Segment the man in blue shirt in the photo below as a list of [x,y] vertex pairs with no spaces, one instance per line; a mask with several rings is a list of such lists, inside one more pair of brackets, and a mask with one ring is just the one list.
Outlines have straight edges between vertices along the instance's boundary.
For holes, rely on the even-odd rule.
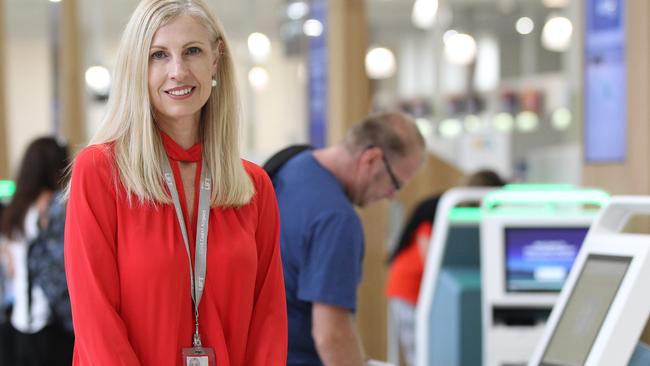
[[386,113],[367,118],[352,128],[341,143],[322,149],[303,151],[286,162],[273,177],[280,212],[281,226],[281,249],[288,309],[289,341],[288,365],[363,365],[365,358],[353,317],[357,302],[356,292],[361,279],[364,244],[362,224],[353,206],[361,207],[383,198],[391,198],[400,188],[411,180],[424,161],[424,141],[412,120],[400,114]]

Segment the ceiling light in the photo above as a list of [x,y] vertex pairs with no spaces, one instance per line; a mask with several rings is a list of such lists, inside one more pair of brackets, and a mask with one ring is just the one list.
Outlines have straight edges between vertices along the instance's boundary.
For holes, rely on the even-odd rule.
[[462,131],[462,127],[460,121],[453,118],[452,118],[441,121],[439,127],[439,131],[442,137],[447,138],[454,138],[458,136]]
[[259,92],[265,90],[268,85],[269,79],[269,75],[267,71],[262,67],[256,66],[251,69],[248,74],[248,79],[250,84],[254,90]]
[[514,124],[514,120],[513,116],[509,113],[506,112],[502,112],[495,115],[493,119],[493,125],[496,130],[502,132],[510,132],[512,129]]
[[451,35],[445,45],[445,56],[450,63],[460,65],[467,65],[474,61],[477,50],[477,46],[473,37],[467,34],[457,33],[458,34]]
[[108,69],[102,66],[92,66],[87,69],[85,73],[85,80],[86,84],[91,91],[95,94],[100,95],[107,95],[109,92],[111,80],[110,75]]
[[416,0],[413,6],[411,18],[413,24],[417,27],[423,29],[430,29],[435,22],[437,12],[438,8],[438,0]]
[[383,79],[391,77],[395,74],[396,66],[395,56],[391,50],[381,47],[377,47],[369,50],[366,55],[365,60],[365,66],[368,77],[372,79]]
[[479,117],[475,115],[471,114],[465,117],[463,122],[465,130],[470,133],[476,133],[480,132],[481,128],[481,121]]
[[290,19],[294,20],[298,20],[302,18],[307,15],[309,11],[309,7],[306,2],[302,1],[296,1],[289,4],[287,8],[287,15]]
[[269,39],[265,34],[256,32],[249,35],[248,40],[248,47],[252,60],[258,63],[261,63],[267,60],[269,56],[271,49],[271,43]]
[[519,34],[526,35],[531,33],[534,29],[534,23],[532,19],[528,17],[522,17],[517,20],[516,25],[516,29]]
[[553,112],[551,116],[551,123],[554,128],[558,130],[565,130],[571,125],[572,121],[572,114],[570,110],[566,108],[559,108]]
[[559,52],[567,50],[570,44],[573,26],[570,20],[565,17],[556,16],[549,19],[544,26],[542,32],[542,45],[549,50]]
[[305,21],[303,25],[303,31],[305,35],[312,37],[318,37],[322,34],[323,30],[323,24],[319,21],[315,19],[310,19],[306,21]]
[[530,111],[523,111],[518,114],[516,118],[516,124],[519,131],[524,132],[530,132],[535,131],[538,127],[539,123],[539,119],[538,115],[534,112]]

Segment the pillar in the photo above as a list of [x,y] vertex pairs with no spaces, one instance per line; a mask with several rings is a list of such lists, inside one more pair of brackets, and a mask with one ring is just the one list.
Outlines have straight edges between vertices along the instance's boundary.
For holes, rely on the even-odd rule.
[[6,63],[5,54],[5,48],[7,43],[5,31],[5,7],[6,5],[4,0],[0,0],[0,180],[5,179],[9,179],[11,174],[9,170],[9,149],[7,137],[8,115],[6,108],[7,105],[5,97],[7,86],[7,82],[5,78]]
[[87,140],[83,109],[85,99],[84,95],[83,72],[81,49],[80,30],[78,12],[79,2],[75,0],[64,0],[59,3],[59,25],[58,64],[57,69],[59,74],[57,89],[60,110],[56,111],[59,124],[59,132],[67,140],[71,154],[85,145]]

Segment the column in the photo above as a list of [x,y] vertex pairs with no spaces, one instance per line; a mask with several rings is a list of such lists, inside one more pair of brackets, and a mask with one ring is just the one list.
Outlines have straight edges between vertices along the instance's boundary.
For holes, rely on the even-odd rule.
[[[340,142],[349,128],[368,114],[370,102],[370,83],[365,73],[364,59],[367,46],[368,23],[366,17],[365,1],[361,0],[329,0],[327,32],[328,42],[328,81],[327,140],[329,145]],[[363,222],[366,246],[365,250],[363,279],[359,293],[358,307],[356,320],[366,352],[371,358],[385,359],[386,339],[386,303],[383,291],[385,272],[384,260],[385,256],[384,244],[386,233],[382,229],[387,227],[387,203],[380,203],[359,211]]]
[[69,145],[70,152],[73,153],[85,145],[87,140],[83,109],[85,98],[84,94],[83,73],[79,20],[78,15],[78,0],[64,0],[59,3],[59,33],[58,70],[59,74],[57,91],[60,109],[58,113],[60,128],[58,132],[64,136]]
[[6,64],[5,53],[5,49],[7,42],[5,30],[5,19],[4,17],[6,13],[5,8],[6,5],[4,0],[0,0],[0,82],[0,180],[5,179],[9,179],[11,174],[9,170],[9,160],[8,156],[9,152],[7,137],[8,115],[6,109],[7,104],[5,98],[7,86],[7,81],[5,77]]
[[329,0],[329,7],[327,31],[328,41],[328,71],[329,75],[328,90],[328,121],[327,136],[330,144],[338,142],[342,139],[349,127],[366,116],[369,112],[370,100],[370,83],[365,73],[364,61],[367,45],[367,30],[368,26],[365,9],[365,0]]

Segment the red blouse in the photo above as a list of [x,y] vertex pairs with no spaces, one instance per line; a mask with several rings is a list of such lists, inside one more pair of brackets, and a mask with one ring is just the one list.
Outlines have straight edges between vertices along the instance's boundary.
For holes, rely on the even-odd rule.
[[[157,205],[141,203],[134,196],[129,206],[124,188],[117,181],[117,171],[111,145],[92,145],[78,155],[73,168],[70,198],[68,204],[65,237],[65,261],[76,335],[73,365],[142,366],[181,366],[181,348],[191,347],[193,330],[193,307],[190,294],[190,280],[187,255],[173,204]],[[200,330],[204,347],[212,347],[215,351],[218,366],[241,365],[286,365],[287,339],[287,319],[279,243],[279,221],[275,196],[269,177],[257,165],[244,161],[244,165],[257,190],[250,203],[238,208],[212,208],[209,225],[206,283],[200,306]],[[201,146],[197,145],[185,151],[166,135],[162,138],[170,160],[183,209],[193,257],[196,225],[190,225],[178,161],[198,161],[193,213],[195,217],[198,204]]]
[[432,234],[432,222],[422,222],[416,229],[410,243],[394,260],[390,267],[387,280],[386,296],[390,298],[398,298],[416,306],[419,294],[420,287],[424,269],[424,259],[422,256],[420,247],[418,245],[418,240],[429,240]]

